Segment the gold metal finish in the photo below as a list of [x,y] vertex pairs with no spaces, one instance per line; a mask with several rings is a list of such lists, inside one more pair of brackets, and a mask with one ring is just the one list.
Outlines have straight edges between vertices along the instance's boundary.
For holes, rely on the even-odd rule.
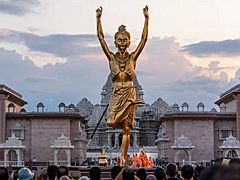
[[107,166],[108,163],[106,154],[104,150],[103,149],[99,157],[99,163],[98,161],[99,166]]
[[141,40],[135,51],[128,53],[127,50],[130,44],[130,33],[126,31],[125,27],[126,26],[122,25],[118,28],[118,32],[116,32],[114,37],[115,39],[114,43],[118,50],[115,54],[110,51],[105,41],[101,22],[101,18],[103,10],[101,6],[96,10],[97,26],[97,35],[100,42],[102,48],[108,60],[112,78],[113,86],[112,96],[111,97],[108,112],[107,125],[116,128],[121,128],[123,133],[122,146],[122,159],[124,163],[127,159],[127,152],[129,147],[130,141],[130,130],[134,125],[134,120],[135,104],[142,103],[144,102],[140,101],[136,101],[136,91],[133,85],[133,81],[135,72],[136,62],[146,43],[148,34],[148,23],[149,21],[148,6],[143,7],[143,12],[145,19]]

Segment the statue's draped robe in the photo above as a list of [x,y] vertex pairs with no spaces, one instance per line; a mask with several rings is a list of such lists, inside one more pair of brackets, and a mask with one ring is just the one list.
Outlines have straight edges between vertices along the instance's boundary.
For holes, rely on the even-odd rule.
[[134,116],[136,100],[136,91],[134,85],[133,87],[133,82],[135,71],[135,67],[136,61],[132,59],[132,55],[128,55],[126,59],[119,59],[117,55],[113,55],[114,59],[113,57],[109,62],[110,69],[112,78],[113,86],[111,97],[109,105],[107,123],[110,126],[114,128],[122,128],[123,122],[126,121],[129,123],[131,128],[135,127],[134,126]]

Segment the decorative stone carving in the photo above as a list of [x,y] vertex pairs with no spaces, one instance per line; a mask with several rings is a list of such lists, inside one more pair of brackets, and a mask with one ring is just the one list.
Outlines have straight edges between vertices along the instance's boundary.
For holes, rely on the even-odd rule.
[[223,150],[224,157],[228,157],[229,153],[232,153],[230,152],[235,151],[238,158],[240,155],[240,144],[239,140],[236,139],[236,137],[233,137],[230,133],[230,136],[226,138],[225,142],[224,140],[221,146],[218,147]]
[[24,126],[23,126],[18,122],[17,121],[11,129],[15,129],[20,130],[24,129]]
[[55,140],[55,141],[51,147],[52,148],[74,148],[74,146],[72,146],[70,140],[62,134],[61,136],[56,139],[58,140]]
[[25,130],[24,126],[23,126],[18,122],[17,122],[9,129],[11,130],[11,134],[13,134],[19,139],[23,140],[24,138],[24,128]]
[[78,110],[80,115],[86,118],[87,119],[89,119],[90,114],[91,115],[94,108],[94,106],[87,98],[83,98],[80,102],[79,100],[79,103],[77,103],[76,107]]
[[9,140],[6,140],[6,142],[2,144],[0,144],[0,148],[15,148],[17,149],[24,148],[26,147],[22,145],[22,141],[20,140],[16,137],[15,138],[15,134],[11,134],[13,135],[7,139]]
[[169,106],[167,102],[165,102],[160,96],[152,105],[151,103],[150,110],[154,112],[155,116],[161,116],[167,112],[169,112],[173,111],[172,107]]
[[236,137],[234,137],[231,135],[228,137],[227,137],[225,141],[224,140],[221,146],[218,148],[225,149],[240,149],[240,144],[239,140],[236,139]]
[[[96,105],[93,110],[90,116],[89,117],[88,126],[91,126],[92,128],[96,128],[95,127],[98,122],[98,121],[103,113],[105,109],[106,108],[98,105]],[[101,121],[101,126],[104,122],[105,125],[106,123],[104,119]],[[106,117],[106,114],[105,115]]]
[[26,148],[24,147],[26,146],[22,145],[21,139],[20,141],[16,136],[15,138],[14,132],[11,137],[8,138],[5,143],[1,144],[0,143],[0,148],[4,149],[4,166],[7,166],[8,158],[8,154],[10,150],[14,150],[16,152],[17,156],[17,164],[15,165],[19,166],[22,166],[23,164],[23,162],[21,160],[22,153],[22,149]]
[[79,126],[79,134],[77,135],[79,135],[78,139],[83,141],[87,141],[87,134],[83,125],[81,123]]
[[65,151],[67,155],[66,165],[69,166],[71,165],[71,154],[70,149],[74,148],[74,146],[72,146],[70,140],[62,134],[61,136],[57,138],[51,147],[52,148],[54,149],[54,164],[57,165],[58,165],[58,154],[60,150],[65,150]]
[[177,138],[177,141],[176,139],[173,146],[171,146],[171,148],[176,149],[191,149],[196,147],[194,145],[193,147],[191,140],[190,140],[182,134],[181,136]]
[[166,137],[167,132],[165,127],[165,123],[162,123],[159,128],[158,134],[157,135],[158,139],[161,138]]
[[192,162],[192,155],[191,150],[196,147],[194,145],[193,147],[191,140],[190,140],[182,134],[181,136],[176,139],[178,140],[175,140],[174,145],[170,147],[175,150],[175,162],[178,162],[179,159],[178,158],[180,151],[180,150],[184,150],[186,153],[188,157],[188,163],[191,164]]

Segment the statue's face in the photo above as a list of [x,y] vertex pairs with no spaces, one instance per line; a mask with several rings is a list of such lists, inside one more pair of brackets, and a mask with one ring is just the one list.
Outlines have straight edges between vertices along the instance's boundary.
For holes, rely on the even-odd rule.
[[120,50],[125,50],[129,47],[130,43],[130,40],[126,34],[119,34],[116,36],[115,43],[116,47]]

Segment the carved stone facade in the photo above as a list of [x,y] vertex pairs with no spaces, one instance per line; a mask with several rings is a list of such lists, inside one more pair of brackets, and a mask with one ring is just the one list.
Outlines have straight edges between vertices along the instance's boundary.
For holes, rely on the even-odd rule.
[[[53,161],[53,150],[51,147],[56,139],[62,135],[62,133],[67,137],[71,143],[75,148],[71,148],[71,163],[79,162],[79,148],[80,141],[76,140],[81,132],[86,130],[82,129],[79,129],[79,126],[84,127],[86,123],[86,121],[79,113],[74,111],[70,112],[44,112],[44,103],[37,103],[37,112],[29,112],[23,111],[26,102],[23,100],[21,95],[8,87],[4,85],[0,85],[0,144],[2,144],[0,151],[0,162],[7,158],[16,161],[20,158],[19,162],[21,161],[27,162],[35,158],[39,162],[46,162]],[[17,139],[19,143],[23,145],[16,149],[15,145],[11,147],[7,145],[14,139]],[[6,149],[8,146],[8,154],[6,154]],[[12,111],[13,104],[14,104],[15,109]],[[84,135],[80,137],[83,141]],[[86,137],[84,142],[87,142]],[[86,153],[86,147],[85,149],[85,155]],[[19,163],[22,165],[25,163]],[[59,151],[60,155],[62,153]]]
[[192,151],[190,151],[196,147],[194,145],[193,147],[191,140],[190,140],[182,134],[181,136],[176,139],[173,146],[170,147],[175,150],[175,162],[179,162],[179,157],[180,151],[185,151],[188,158],[188,163],[192,164]]
[[139,145],[142,146],[154,146],[156,145],[155,140],[157,139],[157,135],[159,131],[159,128],[161,124],[162,123],[161,118],[165,113],[173,111],[171,107],[163,100],[160,98],[159,98],[151,105],[146,104],[143,108],[143,110],[140,117],[139,124],[140,129],[141,127],[140,134],[140,141]]
[[[181,162],[188,159],[191,155],[190,163],[201,162],[209,162],[212,160],[227,157],[239,157],[239,140],[238,136],[239,130],[238,120],[239,122],[238,114],[240,114],[240,101],[238,97],[240,93],[240,85],[236,85],[236,86],[225,92],[221,95],[219,100],[215,102],[220,107],[220,113],[214,108],[209,111],[204,110],[205,106],[202,102],[197,104],[197,111],[189,111],[189,105],[186,101],[181,105],[182,109],[180,110],[178,103],[173,105],[174,112],[168,112],[163,116],[161,118],[162,123],[164,123],[167,138],[157,138],[158,148],[168,150],[160,157],[169,161],[177,161]],[[192,142],[192,146],[196,148],[191,147],[191,153],[188,148],[179,148],[175,141],[181,137],[183,135],[189,139],[187,140]]]
[[[54,157],[54,164],[57,165],[65,165],[70,166],[71,164],[71,149],[75,148],[73,147],[69,139],[62,134],[61,136],[56,139],[51,147],[52,148],[54,149],[54,153],[53,151]],[[60,151],[65,151],[65,152],[67,156],[67,158],[65,160],[61,161],[59,161],[58,155]]]
[[[23,151],[25,148],[25,147],[22,143],[22,141],[17,138],[14,133],[8,139],[5,143],[1,144],[0,145],[0,149],[3,149],[4,151],[4,159],[3,163],[0,163],[2,165],[7,166],[9,163],[13,165],[14,166],[23,166],[24,164],[22,160],[23,156]],[[15,156],[15,157],[12,156],[16,155]]]
[[[135,126],[131,134],[130,151],[138,152],[138,148],[145,148],[152,152],[159,149],[159,157],[169,161],[175,161],[175,152],[174,143],[177,138],[183,135],[191,141],[193,147],[191,153],[191,162],[208,161],[227,156],[239,156],[239,152],[238,147],[225,145],[231,142],[239,142],[240,132],[240,85],[237,85],[232,88],[221,95],[219,100],[215,103],[220,107],[220,112],[213,108],[207,112],[203,103],[197,103],[197,111],[190,111],[189,104],[185,101],[180,107],[177,103],[171,107],[160,98],[150,105],[137,106],[135,117]],[[63,134],[68,137],[71,143],[75,147],[71,150],[71,162],[81,162],[86,158],[87,143],[94,129],[109,101],[111,90],[111,79],[108,78],[101,94],[101,104],[94,105],[85,98],[76,105],[70,103],[67,107],[63,102],[59,104],[59,112],[45,112],[43,103],[38,104],[37,108],[38,112],[26,112],[24,109],[25,102],[20,94],[16,92],[4,85],[0,85],[0,144],[4,144],[8,138],[12,136],[12,132],[20,140],[25,147],[22,151],[22,156],[21,160],[28,161],[34,157],[39,161],[46,161],[53,160],[53,150],[51,147],[56,139]],[[113,152],[120,152],[122,135],[120,129],[113,129],[108,127],[105,121],[106,115],[105,115],[93,139],[88,147],[89,152],[100,152],[101,148],[106,148]],[[143,100],[143,90],[135,77],[134,84],[137,90],[137,97]],[[178,155],[178,161],[187,160],[186,153],[181,151]],[[0,161],[4,159],[4,149],[0,149]]]
[[236,137],[233,137],[230,133],[230,136],[226,138],[226,139],[219,148],[223,150],[223,153],[224,157],[233,158],[240,157],[240,144],[239,140],[236,139]]

